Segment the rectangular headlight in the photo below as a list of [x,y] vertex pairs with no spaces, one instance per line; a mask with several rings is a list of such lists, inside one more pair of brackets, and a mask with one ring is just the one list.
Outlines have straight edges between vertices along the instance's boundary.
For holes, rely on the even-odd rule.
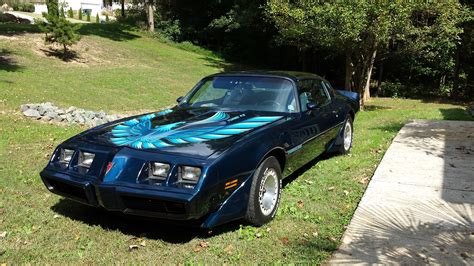
[[170,165],[165,163],[153,162],[154,163],[150,163],[149,172],[149,178],[152,178],[164,180],[168,175],[171,167]]
[[196,184],[199,180],[201,173],[201,169],[198,167],[186,166],[182,166],[181,169],[181,176],[180,181],[184,183],[189,183]]
[[61,149],[60,151],[59,162],[63,164],[69,164],[69,163],[71,160],[74,153],[74,150],[68,149]]
[[85,152],[80,152],[78,160],[78,166],[84,167],[89,169],[94,159],[95,155],[96,154]]

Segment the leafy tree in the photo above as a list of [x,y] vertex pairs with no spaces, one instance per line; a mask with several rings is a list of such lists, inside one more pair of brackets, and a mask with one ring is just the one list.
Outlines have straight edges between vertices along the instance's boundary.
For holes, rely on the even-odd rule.
[[362,102],[370,96],[369,91],[370,80],[377,52],[379,48],[398,38],[402,38],[406,30],[403,26],[407,24],[409,17],[410,5],[385,1],[379,1],[373,2],[363,1],[324,2],[299,0],[291,1],[269,0],[266,6],[266,15],[276,26],[279,33],[278,38],[280,42],[297,46],[302,51],[314,47],[334,49],[332,51],[344,51],[346,60],[346,89],[352,88],[358,91],[361,95]]
[[74,14],[71,6],[70,9],[68,11],[68,16],[69,18],[73,18],[74,16]]
[[82,20],[82,9],[81,7],[78,11],[78,19],[81,20]]
[[46,43],[62,45],[63,49],[63,57],[66,58],[68,54],[68,47],[76,43],[80,40],[80,35],[76,33],[80,25],[75,25],[68,21],[66,18],[52,14],[48,14],[46,17],[47,22],[38,23],[40,30],[46,34],[44,39]]
[[98,12],[96,15],[96,23],[100,23],[100,19],[99,14]]
[[61,17],[65,17],[65,13],[64,8],[61,4],[60,11],[60,15]]
[[48,14],[52,16],[59,16],[58,4],[58,0],[46,0],[47,10],[48,10]]
[[91,18],[90,13],[87,13],[86,19],[89,23],[91,20]]

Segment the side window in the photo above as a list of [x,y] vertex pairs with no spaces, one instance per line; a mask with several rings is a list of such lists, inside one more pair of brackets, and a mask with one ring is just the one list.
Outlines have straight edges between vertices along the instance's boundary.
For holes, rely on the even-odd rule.
[[302,80],[298,82],[298,94],[300,102],[301,110],[302,112],[307,111],[307,103],[313,101],[312,91],[313,85],[313,80]]
[[319,106],[325,105],[329,103],[330,101],[330,96],[328,92],[323,84],[323,82],[319,80],[314,80],[314,99],[315,103]]

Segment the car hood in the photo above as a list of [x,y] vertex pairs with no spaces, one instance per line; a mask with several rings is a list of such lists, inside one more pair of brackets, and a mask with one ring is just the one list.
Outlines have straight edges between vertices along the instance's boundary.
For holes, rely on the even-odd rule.
[[75,140],[95,143],[96,144],[117,147],[127,147],[139,150],[176,154],[200,158],[207,157],[216,152],[223,151],[244,136],[262,129],[285,117],[280,113],[227,110],[216,110],[204,108],[177,108],[136,116],[124,119],[89,130],[77,136]]

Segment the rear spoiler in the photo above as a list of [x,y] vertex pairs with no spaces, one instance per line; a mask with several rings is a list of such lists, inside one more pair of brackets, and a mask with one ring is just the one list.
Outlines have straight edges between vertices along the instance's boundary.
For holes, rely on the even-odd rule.
[[360,97],[359,93],[349,91],[345,90],[337,90],[337,92],[353,101],[354,101],[355,105],[356,113],[360,108]]

